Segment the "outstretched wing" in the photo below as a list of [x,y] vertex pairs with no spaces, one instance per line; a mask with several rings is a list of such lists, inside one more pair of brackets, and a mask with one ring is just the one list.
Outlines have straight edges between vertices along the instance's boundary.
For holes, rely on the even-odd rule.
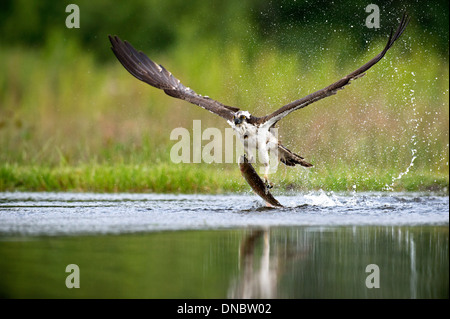
[[151,60],[143,53],[137,50],[130,44],[126,41],[123,41],[116,36],[108,35],[109,39],[112,45],[112,50],[123,66],[136,78],[152,86],[162,90],[170,96],[184,100],[197,105],[211,112],[231,121],[235,112],[240,109],[225,105],[208,97],[199,95],[191,89],[185,86],[168,71],[162,66],[157,64]]
[[271,126],[292,112],[328,96],[336,94],[338,90],[342,89],[351,82],[349,81],[356,79],[365,75],[365,72],[383,58],[386,53],[397,39],[398,39],[405,29],[409,21],[409,17],[405,13],[402,18],[400,23],[395,33],[390,34],[388,41],[383,51],[368,62],[353,72],[344,77],[338,81],[326,87],[303,98],[292,102],[284,106],[273,113],[264,117],[258,118],[257,122],[264,125]]

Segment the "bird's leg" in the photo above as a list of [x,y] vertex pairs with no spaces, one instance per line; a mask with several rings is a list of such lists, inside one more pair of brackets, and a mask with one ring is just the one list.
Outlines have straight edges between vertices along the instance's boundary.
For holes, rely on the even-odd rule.
[[244,153],[244,154],[246,157],[248,161],[248,163],[255,163],[255,159],[253,155],[253,152],[249,149],[248,148],[247,152]]
[[264,166],[265,170],[264,177],[264,183],[267,189],[270,189],[274,187],[273,183],[269,181],[268,175],[270,167],[268,163],[265,163]]
[[261,163],[264,167],[264,183],[267,191],[272,188],[273,188],[273,183],[270,182],[268,177],[270,169],[269,159],[270,161],[270,159],[268,155],[267,149],[265,144],[262,144],[258,150],[259,150],[259,159]]

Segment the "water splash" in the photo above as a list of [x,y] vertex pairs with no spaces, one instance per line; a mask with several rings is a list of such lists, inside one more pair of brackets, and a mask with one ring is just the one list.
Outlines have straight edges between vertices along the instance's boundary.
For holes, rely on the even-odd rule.
[[[415,95],[415,91],[412,89],[410,89],[409,96],[409,102],[413,108],[413,118],[407,122],[413,124],[414,124],[414,133],[412,136],[410,141],[412,145],[411,154],[411,160],[407,168],[403,171],[399,173],[397,177],[393,176],[390,184],[386,184],[383,188],[384,191],[394,191],[393,185],[395,185],[396,181],[400,180],[403,176],[408,174],[411,169],[414,165],[414,162],[417,157],[417,150],[416,148],[417,142],[416,138],[419,125],[420,125],[420,121],[418,117],[418,113],[416,110]],[[413,75],[412,82],[416,83],[415,77],[415,73],[411,72],[412,77]],[[407,86],[406,82],[403,86]]]
[[417,153],[417,151],[416,149],[412,149],[412,157],[409,165],[406,169],[405,171],[398,173],[400,174],[396,177],[392,177],[392,181],[390,185],[386,184],[383,188],[383,190],[385,190],[394,191],[393,187],[396,181],[401,179],[404,175],[408,174],[408,173],[413,166],[414,166],[414,162],[417,157],[415,154]]
[[343,205],[340,201],[337,196],[335,196],[334,192],[328,192],[328,193],[321,189],[317,192],[312,192],[303,196],[306,204],[314,206],[324,207],[328,207],[343,206]]

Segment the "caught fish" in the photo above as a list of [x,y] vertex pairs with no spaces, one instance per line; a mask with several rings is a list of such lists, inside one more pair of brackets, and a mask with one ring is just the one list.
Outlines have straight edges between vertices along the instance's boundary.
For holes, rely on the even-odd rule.
[[248,161],[247,157],[241,156],[239,160],[239,164],[240,170],[242,175],[253,190],[253,191],[263,199],[264,199],[267,204],[273,207],[283,207],[272,195],[260,177],[256,172],[252,165]]

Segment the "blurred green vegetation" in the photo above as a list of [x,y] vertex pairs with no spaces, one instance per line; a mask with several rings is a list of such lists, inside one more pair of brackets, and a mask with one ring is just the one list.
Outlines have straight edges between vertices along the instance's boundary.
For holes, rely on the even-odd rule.
[[[117,34],[146,51],[157,52],[170,52],[180,44],[205,42],[211,45],[222,45],[224,49],[231,43],[239,43],[239,48],[250,53],[256,53],[261,46],[270,45],[296,53],[314,52],[317,46],[321,46],[341,34],[351,42],[353,46],[347,51],[352,53],[366,48],[375,39],[384,38],[388,29],[396,26],[394,22],[406,10],[413,18],[413,24],[419,41],[436,48],[443,55],[448,55],[448,21],[449,17],[448,0],[426,1],[378,1],[381,15],[381,32],[363,28],[367,15],[364,8],[372,2],[365,0],[344,0],[338,1],[316,0],[312,1],[296,0],[249,0],[245,1],[233,0],[224,1],[218,0],[168,0],[135,0],[119,3],[105,0],[91,1],[85,0],[71,1],[67,0],[55,2],[50,0],[31,1],[23,0],[5,0],[0,3],[0,29],[3,45],[25,45],[31,48],[43,47],[56,31],[62,36],[61,41],[76,41],[96,56],[112,60],[106,41],[105,34]],[[67,14],[65,10],[66,6],[72,3],[78,4],[81,14],[81,28],[76,30],[66,29],[64,24]],[[301,43],[316,41],[315,45],[302,46]],[[344,52],[336,52],[345,56]]]
[[256,115],[262,115],[325,86],[354,70],[379,52],[404,11],[413,16],[405,33],[383,60],[364,76],[336,95],[316,103],[287,117],[279,125],[283,144],[315,165],[314,169],[280,167],[273,179],[286,188],[310,189],[315,188],[380,190],[408,168],[413,157],[417,155],[409,172],[393,184],[395,190],[448,190],[449,103],[448,22],[448,5],[447,1],[411,2],[384,2],[380,4],[381,28],[376,31],[365,27],[366,7],[370,2],[358,1],[235,1],[153,1],[111,2],[103,1],[76,1],[80,8],[80,29],[67,29],[65,25],[67,1],[1,1],[0,9],[0,190],[55,190],[220,192],[246,189],[235,164],[173,164],[169,157],[171,147],[177,142],[169,139],[172,130],[177,127],[192,129],[193,119],[202,119],[202,128],[213,127],[224,129],[227,125],[222,119],[186,102],[173,99],[130,76],[111,53],[107,34],[117,34],[167,68],[187,86],[224,103],[246,109]]

